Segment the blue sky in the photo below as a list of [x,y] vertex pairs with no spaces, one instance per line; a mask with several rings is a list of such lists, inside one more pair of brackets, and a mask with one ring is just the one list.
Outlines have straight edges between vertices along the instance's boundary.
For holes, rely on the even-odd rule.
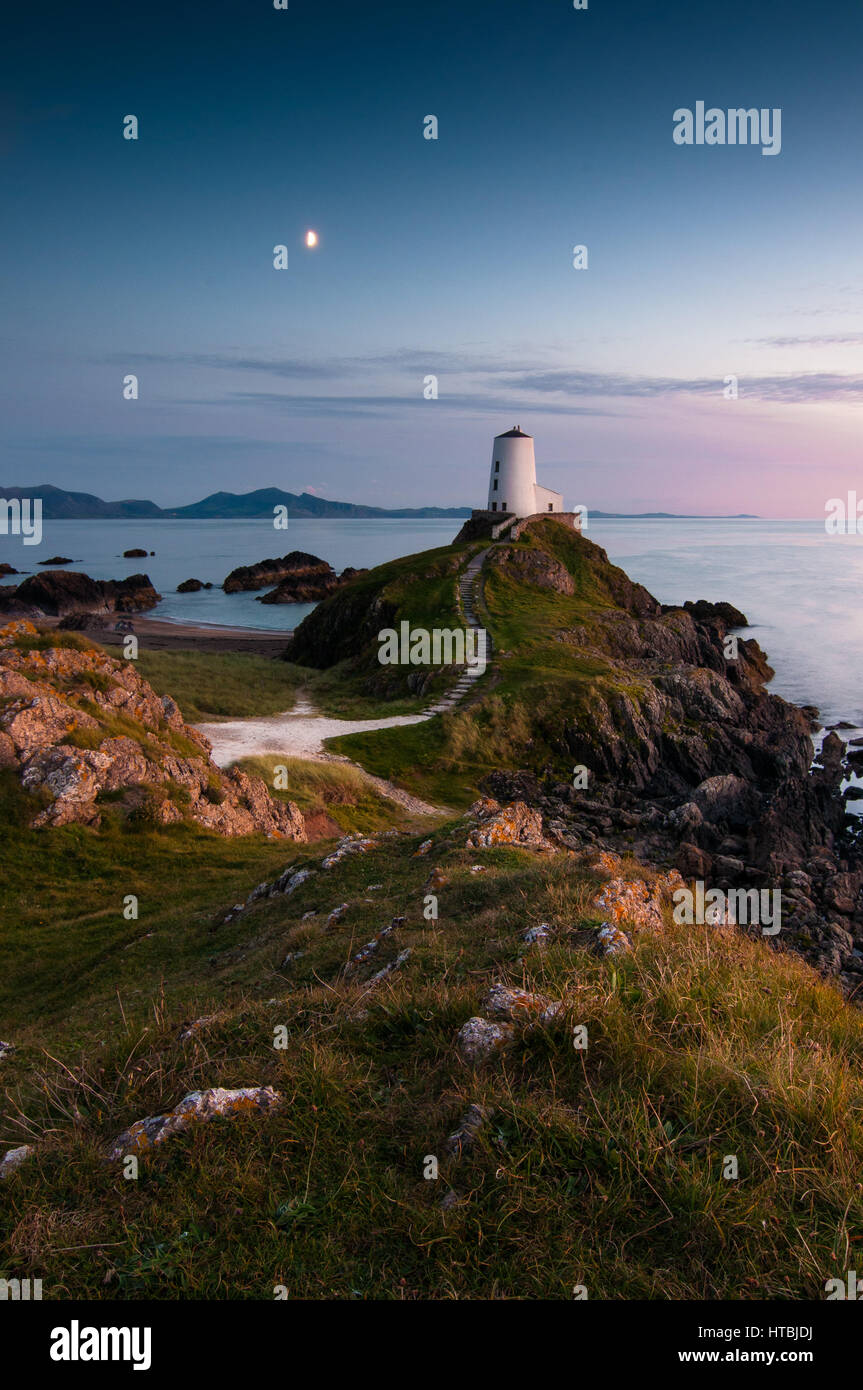
[[[860,140],[863,129],[863,11],[857,3],[614,4],[593,0],[580,12],[566,0],[441,0],[433,5],[292,0],[284,13],[267,0],[74,7],[52,1],[14,19],[4,52],[0,166],[4,192],[0,393],[4,423],[0,479],[184,504],[214,490],[273,486],[382,505],[481,504],[493,435],[517,422],[535,436],[540,478],[573,502],[609,509],[823,515],[825,500],[860,485],[863,325]],[[782,153],[766,158],[757,147],[679,147],[672,142],[673,112],[702,100],[715,107],[782,108]],[[139,116],[139,140],[122,139],[123,116]],[[139,376],[140,399],[123,401],[125,374]],[[573,245],[588,245],[589,269],[572,269]],[[423,139],[425,115],[439,117],[439,140]],[[289,247],[289,269],[272,269],[277,243]],[[423,399],[424,378],[438,376],[438,400]],[[721,394],[728,375],[739,378],[737,401]],[[303,245],[308,227],[321,236],[314,252]]]

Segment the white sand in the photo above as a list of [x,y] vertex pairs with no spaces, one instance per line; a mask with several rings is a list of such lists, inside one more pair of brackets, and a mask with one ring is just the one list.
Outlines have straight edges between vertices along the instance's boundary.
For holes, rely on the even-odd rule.
[[218,766],[225,767],[243,758],[265,755],[281,755],[285,757],[332,758],[324,749],[323,741],[332,737],[424,722],[430,716],[420,715],[358,720],[339,719],[320,715],[306,702],[299,700],[294,710],[279,715],[196,725],[213,745],[212,757]]

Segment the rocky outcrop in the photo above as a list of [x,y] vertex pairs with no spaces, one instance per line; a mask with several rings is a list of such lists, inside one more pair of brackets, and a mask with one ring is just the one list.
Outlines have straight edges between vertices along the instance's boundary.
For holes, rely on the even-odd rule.
[[465,848],[483,849],[503,845],[513,845],[536,849],[547,849],[551,847],[542,832],[542,818],[539,813],[531,809],[522,801],[516,801],[504,808],[491,798],[483,798],[471,807],[471,813],[480,823],[469,833]]
[[563,564],[543,550],[502,546],[494,550],[490,557],[490,563],[504,574],[521,582],[528,583],[535,587],[570,596],[576,591],[572,576]]
[[222,587],[226,593],[261,589],[272,583],[279,586],[259,601],[270,603],[315,601],[324,598],[339,586],[340,580],[333,568],[324,560],[305,552],[294,551],[282,557],[264,560],[253,565],[235,568],[226,578]]
[[60,617],[75,613],[132,613],[145,611],[154,607],[162,597],[156,591],[147,575],[137,574],[122,580],[94,580],[85,574],[61,570],[48,570],[27,578],[16,587],[8,586],[0,590],[0,611],[36,618],[45,616]]
[[115,660],[96,648],[68,647],[58,633],[56,646],[31,647],[38,630],[27,622],[13,622],[0,630],[0,762],[18,772],[22,786],[43,804],[31,823],[36,827],[75,823],[98,826],[106,797],[128,814],[160,827],[188,819],[223,836],[260,833],[297,840],[306,839],[303,817],[295,804],[272,799],[263,781],[235,769],[223,774],[209,758],[210,745],[203,735],[184,722],[177,704],[168,696],[159,696],[138,674],[132,661]]
[[212,589],[212,583],[201,581],[195,578],[190,578],[178,584],[176,592],[181,593],[196,592],[205,589]]
[[318,573],[311,568],[306,572],[299,570],[282,580],[276,588],[255,600],[265,604],[272,604],[310,602],[317,602],[325,598],[351,580],[368,572],[349,568],[338,575],[327,565],[320,561],[322,567]]
[[275,1109],[281,1103],[281,1095],[269,1086],[230,1090],[217,1088],[189,1093],[172,1111],[137,1121],[118,1137],[109,1154],[109,1161],[118,1161],[126,1157],[146,1154],[169,1138],[194,1126],[221,1117],[229,1118],[260,1117]]
[[[453,606],[455,602],[455,580],[465,558],[461,552],[454,550],[450,553],[432,553],[432,557],[416,556],[353,574],[360,582],[342,585],[305,618],[293,633],[283,655],[285,660],[320,669],[353,660],[369,675],[368,693],[387,695],[387,683],[395,675],[404,688],[426,673],[415,668],[384,667],[378,662],[379,634],[382,629],[396,626],[399,618],[409,616],[410,608],[401,606],[406,574],[411,582],[452,584]],[[440,626],[449,628],[457,622],[454,605],[451,620],[442,612]]]
[[148,553],[145,549],[139,548],[133,548],[123,551],[123,558],[141,558],[146,557]]

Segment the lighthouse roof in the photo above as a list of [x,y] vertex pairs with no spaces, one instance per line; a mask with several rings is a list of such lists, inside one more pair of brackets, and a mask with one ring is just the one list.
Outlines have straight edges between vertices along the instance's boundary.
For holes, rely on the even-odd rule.
[[514,426],[512,429],[494,438],[532,438],[518,427],[519,426]]

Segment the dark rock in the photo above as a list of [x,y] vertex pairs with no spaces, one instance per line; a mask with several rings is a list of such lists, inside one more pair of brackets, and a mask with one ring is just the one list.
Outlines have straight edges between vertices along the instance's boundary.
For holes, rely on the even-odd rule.
[[3,563],[0,563],[0,575],[14,575],[19,573],[19,571],[4,561]]
[[700,848],[684,841],[679,847],[676,859],[676,865],[683,878],[705,880],[711,874],[712,864],[711,856]]
[[177,586],[177,593],[197,592],[205,587],[202,581],[191,577]]
[[728,627],[744,627],[749,625],[746,617],[742,612],[729,603],[725,602],[712,603],[705,600],[699,600],[694,602],[688,601],[684,604],[685,611],[690,612],[697,621],[709,621],[718,619]]
[[107,628],[109,624],[108,619],[105,615],[96,613],[76,613],[69,614],[60,619],[57,625],[58,630],[69,630],[76,631],[99,630]]
[[147,557],[148,552],[144,549],[138,548],[132,548],[123,552],[123,558],[138,558]]
[[85,574],[60,570],[50,570],[26,579],[6,596],[0,592],[0,612],[26,612],[28,616],[64,616],[71,613],[102,612],[138,612],[153,608],[160,598],[146,575],[138,574],[122,580],[95,581]]
[[[284,580],[294,580],[298,587],[304,585],[318,588],[320,598],[337,586],[337,576],[331,566],[320,558],[304,552],[294,551],[280,558],[268,559],[249,566],[238,567],[229,574],[222,585],[224,591],[228,593],[265,588],[269,584],[281,585]],[[274,603],[291,601],[287,599],[273,599]]]
[[726,823],[730,825],[747,826],[761,807],[761,798],[758,792],[740,776],[730,775],[720,775],[706,780],[699,785],[692,794],[692,801],[704,818],[712,823]]
[[37,562],[40,566],[62,565],[76,563],[76,562],[69,557],[56,556],[48,559]]

